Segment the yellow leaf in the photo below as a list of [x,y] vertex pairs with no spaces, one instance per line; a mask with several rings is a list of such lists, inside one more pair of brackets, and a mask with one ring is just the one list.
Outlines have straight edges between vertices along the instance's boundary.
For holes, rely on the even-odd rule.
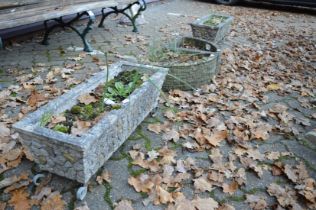
[[274,90],[279,90],[280,89],[280,85],[276,83],[271,83],[273,84],[269,84],[267,87],[267,89],[271,91]]

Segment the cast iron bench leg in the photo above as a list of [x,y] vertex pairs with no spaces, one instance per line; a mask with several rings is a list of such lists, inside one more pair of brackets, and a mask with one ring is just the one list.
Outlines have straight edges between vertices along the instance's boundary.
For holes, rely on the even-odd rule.
[[[84,11],[86,12],[79,13],[71,20],[67,22],[64,21],[62,17],[44,21],[45,31],[44,37],[42,43],[42,44],[47,45],[48,45],[48,38],[50,33],[53,29],[57,27],[61,27],[63,28],[67,27],[71,29],[77,33],[82,40],[83,41],[84,49],[85,52],[91,52],[94,50],[93,49],[88,41],[87,42],[86,36],[92,28],[93,23],[94,25],[95,20],[95,16],[93,12],[91,11]],[[73,26],[72,25],[75,21],[79,20],[84,15],[88,16],[89,20],[85,29],[81,32]],[[48,24],[49,21],[53,21],[58,24],[55,24],[50,27],[49,28]]]
[[[129,4],[124,8],[120,9],[116,6],[114,7],[110,7],[111,11],[110,11],[106,13],[103,11],[107,8],[102,8],[101,13],[102,11],[102,18],[100,22],[99,27],[103,27],[104,21],[106,18],[108,16],[112,14],[122,14],[126,16],[131,22],[133,26],[133,32],[138,32],[138,30],[136,24],[136,20],[141,13],[142,12],[146,10],[147,6],[145,0],[139,0],[139,1]],[[139,5],[139,8],[136,14],[134,15],[131,14],[131,15],[126,12],[126,10],[131,10],[131,7],[135,5]]]
[[0,38],[0,50],[3,50],[4,49],[4,45],[1,37]]

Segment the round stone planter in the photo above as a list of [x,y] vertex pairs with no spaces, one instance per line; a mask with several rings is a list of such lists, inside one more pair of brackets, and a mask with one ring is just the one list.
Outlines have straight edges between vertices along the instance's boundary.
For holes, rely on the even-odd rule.
[[[204,39],[211,42],[217,43],[221,41],[229,34],[233,18],[232,16],[224,15],[212,14],[198,19],[194,22],[190,24],[191,26],[193,36],[199,38]],[[219,25],[211,26],[204,23],[207,21],[214,16],[219,16],[225,18],[222,22],[218,24]]]
[[167,73],[167,69],[145,65],[133,64],[125,62],[120,62],[111,66],[109,70],[109,79],[113,78],[120,72],[132,69],[148,73],[149,79],[146,81],[128,97],[128,102],[123,104],[119,110],[113,110],[104,115],[102,119],[85,133],[79,137],[62,133],[40,126],[40,122],[44,114],[50,113],[53,115],[57,115],[70,108],[76,104],[78,97],[93,90],[105,81],[106,76],[106,72],[100,72],[85,82],[75,87],[66,93],[58,97],[36,111],[28,115],[20,121],[13,125],[14,129],[20,134],[22,144],[30,151],[34,158],[35,162],[39,165],[41,169],[83,183],[87,183],[90,178],[121,145],[144,119],[154,107],[156,107],[161,88]]
[[174,43],[169,44],[173,50],[178,51],[192,53],[205,54],[204,58],[196,61],[192,61],[187,63],[181,63],[165,64],[161,63],[156,65],[162,66],[169,69],[169,71],[165,81],[163,85],[163,90],[168,91],[172,89],[190,90],[193,88],[200,88],[202,85],[209,84],[214,76],[217,74],[219,68],[220,58],[220,50],[218,50],[216,46],[209,42],[201,39],[197,39],[192,37],[181,37],[183,38],[176,39]]

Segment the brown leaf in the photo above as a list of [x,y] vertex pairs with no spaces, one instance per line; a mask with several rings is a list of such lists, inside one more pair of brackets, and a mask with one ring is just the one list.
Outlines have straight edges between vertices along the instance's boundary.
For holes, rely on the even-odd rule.
[[215,147],[219,145],[220,142],[227,138],[228,135],[227,130],[222,130],[224,131],[216,131],[210,136],[205,136],[206,139],[208,143]]
[[239,186],[237,182],[236,181],[232,181],[230,184],[224,183],[222,187],[223,187],[223,192],[225,193],[229,193],[231,195],[235,193],[238,189]]
[[134,208],[132,206],[132,202],[128,200],[121,200],[118,204],[114,209],[115,210],[134,210]]
[[41,210],[64,210],[65,208],[65,201],[62,200],[62,197],[58,191],[54,191],[56,192],[51,193],[47,198],[42,201],[41,206]]
[[234,210],[236,209],[232,206],[228,204],[224,204],[220,206],[217,210]]
[[2,122],[0,122],[0,136],[1,140],[0,141],[5,137],[6,137],[10,136],[10,129],[6,126],[8,125]]
[[39,93],[35,90],[32,90],[31,94],[28,99],[27,104],[32,107],[37,107],[40,101],[41,102],[42,102],[46,100],[46,98],[43,94]]
[[176,156],[176,152],[170,149],[169,150],[166,146],[162,148],[158,151],[161,157],[162,157],[160,161],[160,163],[164,165],[165,164],[167,164],[176,163],[175,156]]
[[83,95],[82,95],[78,97],[79,102],[84,104],[86,105],[97,102],[98,101],[96,97],[88,93]]
[[266,140],[269,138],[269,132],[273,131],[272,130],[272,126],[266,123],[258,125],[256,127],[251,130],[252,136],[253,134],[253,138],[257,139]]
[[197,210],[214,210],[218,208],[218,204],[214,199],[210,198],[201,198],[197,197],[196,199],[192,200],[192,204],[194,205]]
[[155,123],[157,124],[152,124],[148,125],[148,130],[149,130],[157,134],[158,134],[162,131],[161,124],[159,123]]
[[99,182],[97,183],[101,185],[103,182],[104,181],[105,181],[109,183],[111,182],[111,176],[110,171],[109,173],[106,169],[105,172],[104,170],[100,176],[97,176],[96,181]]
[[279,204],[283,207],[297,206],[301,208],[299,209],[303,209],[296,203],[297,198],[296,193],[295,191],[288,188],[289,187],[284,188],[274,183],[273,183],[268,186],[268,190],[269,195],[274,196],[277,198]]
[[243,168],[239,168],[237,171],[237,172],[234,176],[235,181],[241,186],[241,185],[246,184],[246,178],[247,178],[245,169]]
[[156,190],[157,196],[154,202],[155,205],[164,204],[170,203],[174,201],[172,197],[172,194],[167,191],[161,187],[160,186],[156,186]]
[[290,165],[286,164],[284,167],[284,172],[287,176],[292,182],[296,183],[298,179],[297,175]]
[[14,209],[19,210],[30,210],[31,208],[29,197],[29,194],[27,192],[25,187],[23,188],[22,188],[15,190],[11,193],[11,198],[8,202],[10,206],[14,207]]
[[286,105],[278,103],[278,104],[273,105],[270,109],[269,111],[273,113],[281,113],[287,110],[288,108]]
[[66,117],[62,115],[57,115],[59,116],[52,116],[51,121],[52,124],[54,125],[59,123],[64,122],[66,121]]
[[253,169],[259,177],[262,177],[263,173],[262,167],[258,166],[257,162],[251,159],[252,158],[244,157],[240,156],[239,159],[240,157],[240,162],[242,163],[244,167]]
[[267,204],[264,198],[261,197],[256,195],[246,195],[246,202],[249,203],[250,207],[254,210],[260,210],[265,209],[267,208]]
[[260,161],[264,160],[265,156],[265,155],[261,153],[258,149],[249,149],[245,152],[248,154],[248,157],[253,159],[254,160],[260,160]]
[[133,186],[136,191],[138,192],[142,192],[149,193],[151,191],[154,186],[154,184],[147,175],[145,175],[143,174],[136,178],[135,177],[131,177],[128,179],[128,183],[132,186]]
[[171,120],[175,118],[175,115],[173,111],[169,110],[167,110],[164,114],[164,116]]
[[5,203],[1,201],[0,202],[0,210],[5,210],[6,208],[6,203]]
[[224,173],[222,173],[216,170],[211,170],[208,174],[208,179],[212,181],[213,182],[214,182],[218,185],[219,185],[224,182]]
[[207,180],[207,178],[203,176],[193,180],[194,182],[194,187],[196,192],[207,192],[205,191],[211,192],[214,188],[212,187],[212,183]]
[[80,136],[81,135],[87,131],[92,126],[91,122],[87,121],[76,120],[73,125],[71,129],[71,134]]
[[177,142],[179,139],[179,133],[175,130],[170,130],[163,134],[162,139],[165,141],[174,140],[172,141]]

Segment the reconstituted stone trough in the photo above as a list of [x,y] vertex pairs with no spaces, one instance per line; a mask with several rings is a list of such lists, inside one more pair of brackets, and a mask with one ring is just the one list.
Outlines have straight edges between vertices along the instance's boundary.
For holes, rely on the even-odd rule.
[[129,102],[123,104],[121,109],[111,111],[104,116],[100,121],[80,137],[59,132],[40,126],[40,122],[43,115],[49,113],[56,115],[75,105],[78,97],[95,89],[96,87],[105,82],[106,76],[106,72],[99,72],[91,78],[50,102],[36,111],[28,115],[24,119],[13,125],[14,129],[20,134],[21,142],[31,153],[34,157],[35,162],[39,165],[41,169],[79,182],[85,184],[122,144],[157,104],[161,88],[168,71],[164,68],[135,64],[124,62],[119,62],[111,66],[109,70],[109,80],[120,72],[131,69],[136,69],[142,72],[149,74],[149,79],[145,82],[128,97]]

